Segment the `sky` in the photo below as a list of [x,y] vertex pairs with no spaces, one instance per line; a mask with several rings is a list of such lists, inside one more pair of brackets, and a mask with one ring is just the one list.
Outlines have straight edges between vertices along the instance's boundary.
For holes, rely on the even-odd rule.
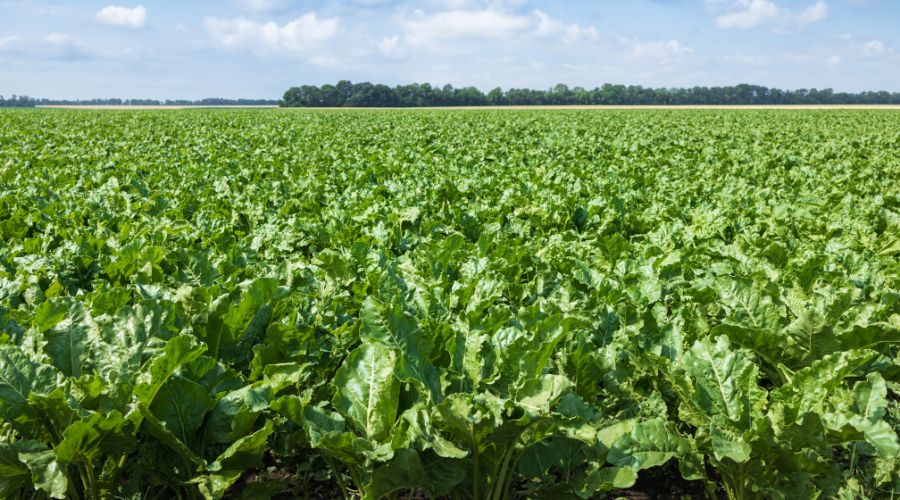
[[390,84],[428,82],[437,85],[545,89],[558,83],[593,88],[607,82],[658,87],[712,86],[750,83],[782,88],[832,88],[837,91],[900,90],[900,0],[251,0],[114,1],[0,0],[0,95],[16,94],[56,99],[119,98],[192,99],[207,97],[279,98],[290,85],[334,83],[342,79]]

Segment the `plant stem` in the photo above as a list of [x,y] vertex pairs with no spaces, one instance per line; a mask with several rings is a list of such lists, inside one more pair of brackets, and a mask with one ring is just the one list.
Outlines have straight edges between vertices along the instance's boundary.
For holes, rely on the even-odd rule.
[[509,464],[515,450],[515,442],[513,442],[506,453],[503,460],[501,467],[497,476],[498,481],[495,486],[493,494],[491,497],[494,500],[500,500],[505,497],[505,488],[508,482],[506,477],[511,474],[509,470]]
[[89,492],[89,498],[94,499],[99,499],[100,495],[98,489],[97,480],[94,473],[93,467],[91,463],[85,463],[84,467],[89,484],[85,486]]
[[69,480],[67,485],[68,495],[72,498],[76,500],[80,500],[82,498],[81,497],[78,492],[75,484],[73,480]]
[[473,453],[473,500],[480,500],[480,482],[481,478],[480,467],[480,458],[478,448],[475,437],[474,423],[472,423],[471,438]]
[[337,481],[341,490],[342,495],[345,500],[349,500],[348,492],[348,488],[347,488],[340,471],[335,465],[332,459],[328,457],[325,457],[326,462],[328,463],[335,475]]

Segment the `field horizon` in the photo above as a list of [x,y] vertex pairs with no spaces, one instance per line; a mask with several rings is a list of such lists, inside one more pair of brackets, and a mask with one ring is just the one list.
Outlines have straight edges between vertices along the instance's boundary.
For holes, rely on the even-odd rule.
[[900,110],[900,105],[889,104],[887,105],[568,105],[500,106],[388,107],[314,107],[284,108],[269,105],[259,106],[189,106],[167,105],[150,106],[138,105],[37,105],[35,109],[72,109],[95,110],[172,110],[195,109],[277,109],[302,110],[447,110]]

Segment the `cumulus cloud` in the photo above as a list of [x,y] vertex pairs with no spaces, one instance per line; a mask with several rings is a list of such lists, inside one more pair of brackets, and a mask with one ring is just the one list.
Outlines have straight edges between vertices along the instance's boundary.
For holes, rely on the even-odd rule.
[[[460,38],[478,38],[509,39],[525,37],[559,37],[565,41],[572,41],[583,37],[596,38],[597,34],[595,27],[583,27],[576,24],[566,24],[539,10],[535,10],[529,13],[519,13],[509,8],[510,4],[515,2],[495,2],[501,6],[478,9],[445,10],[430,14],[419,11],[413,16],[404,20],[403,24],[407,41],[412,44],[421,44],[436,40]],[[465,0],[458,2],[450,0],[452,4],[469,5]]]
[[868,56],[876,56],[884,54],[886,50],[885,44],[879,40],[871,40],[863,44],[863,53]]
[[142,5],[131,8],[113,5],[109,5],[97,12],[95,16],[99,22],[112,26],[131,28],[141,28],[145,25],[147,16],[146,8]]
[[574,23],[568,24],[556,19],[552,18],[547,14],[539,10],[532,12],[537,19],[537,34],[544,36],[561,36],[565,42],[571,42],[583,37],[593,39],[597,38],[597,30],[592,26],[586,28]]
[[0,51],[4,51],[13,47],[21,41],[21,37],[17,36],[10,36],[6,37],[0,37]]
[[440,12],[430,15],[420,15],[406,22],[405,26],[408,38],[415,43],[435,39],[466,37],[481,37],[504,38],[516,33],[521,33],[531,25],[531,20],[526,16],[490,10],[453,10]]
[[769,66],[772,62],[770,57],[766,55],[756,55],[736,54],[723,57],[721,60],[726,63],[736,64],[745,66],[758,67]]
[[282,26],[272,21],[262,23],[244,18],[228,19],[209,17],[203,21],[203,26],[209,36],[222,46],[233,48],[248,48],[260,50],[278,50],[297,51],[302,50],[316,43],[328,40],[337,33],[339,18],[319,18],[315,12],[310,12]]
[[400,50],[400,41],[399,36],[394,36],[390,37],[383,37],[379,44],[379,50],[382,54],[389,55],[394,54]]
[[655,42],[639,42],[634,44],[632,48],[632,56],[639,59],[653,59],[659,61],[665,61],[674,59],[694,52],[694,49],[685,46],[677,40],[674,39],[666,42],[657,41]]
[[719,28],[728,29],[748,29],[767,24],[776,25],[783,28],[801,28],[824,19],[828,13],[828,6],[824,0],[820,0],[799,12],[795,10],[783,7],[769,0],[738,0],[734,6],[738,9],[716,17],[716,24]]
[[50,33],[45,35],[30,37],[13,36],[0,38],[0,52],[15,57],[24,57],[30,59],[57,60],[63,61],[70,60],[80,60],[95,57],[95,53],[83,45],[74,37],[65,33]]
[[70,35],[62,33],[49,33],[44,39],[44,41],[50,44],[59,45],[73,45],[76,43],[74,38]]

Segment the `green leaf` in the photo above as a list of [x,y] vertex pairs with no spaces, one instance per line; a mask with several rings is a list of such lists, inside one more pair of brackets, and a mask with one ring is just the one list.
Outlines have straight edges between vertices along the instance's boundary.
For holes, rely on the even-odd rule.
[[[786,327],[784,331],[792,341],[790,349],[785,349],[790,357],[784,362],[790,367],[796,369],[835,352],[841,350],[841,345],[824,315],[816,309],[807,309],[802,312],[793,322]],[[777,347],[772,345],[773,351]]]
[[66,318],[69,308],[69,302],[63,299],[50,299],[40,304],[35,310],[34,325],[41,332],[45,332],[55,326]]
[[826,412],[826,404],[835,390],[843,386],[845,378],[873,362],[879,355],[876,351],[862,350],[850,350],[829,355],[813,363],[808,367],[796,372],[790,383],[777,388],[770,393],[770,401],[783,404],[792,409],[795,414],[810,412],[822,414]]
[[579,493],[582,498],[593,498],[595,494],[609,491],[615,488],[625,489],[630,488],[636,483],[638,477],[637,470],[629,466],[621,467],[601,467],[588,473],[579,486]]
[[268,408],[275,394],[275,389],[264,381],[260,381],[253,384],[245,386],[229,393],[219,399],[206,419],[205,434],[205,440],[209,443],[215,443],[219,444],[230,443],[244,436],[252,430],[261,413]]
[[678,365],[693,382],[692,403],[709,418],[720,415],[743,431],[751,427],[753,419],[761,415],[762,408],[765,404],[766,394],[757,384],[758,369],[744,352],[731,350],[728,340],[724,336],[718,338],[714,344],[708,339],[697,341],[689,352],[680,359]]
[[870,373],[865,380],[853,385],[853,402],[850,409],[855,413],[850,419],[850,424],[859,431],[863,432],[867,442],[873,446],[881,457],[888,458],[893,458],[900,455],[900,443],[894,430],[888,422],[883,420],[887,407],[887,389],[885,381],[879,373]]
[[657,419],[635,423],[630,433],[626,434],[614,442],[607,455],[607,461],[614,466],[632,468],[635,472],[664,464],[670,460],[688,455],[692,449],[690,441],[678,434],[673,423]]
[[132,423],[124,418],[121,413],[115,411],[107,413],[94,413],[75,422],[66,429],[62,441],[53,451],[61,464],[67,465],[71,463],[79,462],[92,465],[102,457],[110,457],[120,455],[131,449],[134,444]]
[[340,414],[327,412],[317,407],[308,406],[303,408],[303,424],[309,435],[310,444],[313,448],[320,449],[328,455],[350,465],[361,465],[365,460],[362,454],[363,450],[354,434],[346,432],[343,418]]
[[526,414],[531,416],[544,415],[549,413],[552,405],[556,403],[564,393],[574,386],[572,382],[564,376],[547,374],[538,379],[528,381],[517,392],[515,400],[517,404],[525,410]]
[[781,319],[784,315],[783,307],[776,306],[767,295],[760,293],[761,287],[748,280],[738,280],[727,278],[720,278],[716,283],[720,303],[725,306],[729,314],[726,321],[727,323],[750,328],[764,330],[778,330],[781,323]]
[[33,393],[48,394],[56,388],[56,372],[53,367],[30,360],[23,351],[14,346],[0,345],[0,418],[17,428],[24,436],[31,436],[35,428],[40,426],[39,417],[28,405],[29,395]]
[[420,407],[416,407],[408,410],[402,414],[401,418],[402,422],[406,424],[405,431],[408,441],[416,444],[423,449],[432,449],[438,456],[446,458],[465,458],[468,454],[466,451],[459,448],[449,441],[443,438],[433,427],[429,413],[424,409]]
[[434,346],[434,339],[425,332],[421,331],[415,317],[399,303],[383,304],[369,295],[363,302],[360,312],[360,336],[363,341],[376,342],[392,348],[401,354],[397,360],[396,377],[403,381],[416,381],[424,387],[432,400],[440,401],[441,393],[436,371],[428,361]]
[[267,449],[268,439],[274,431],[274,425],[273,421],[267,421],[263,428],[237,440],[218,456],[214,463],[209,466],[208,470],[216,471],[227,470],[237,470],[244,471],[259,466],[262,456]]
[[19,460],[26,465],[31,473],[31,482],[35,489],[47,493],[51,498],[60,499],[66,498],[69,483],[65,473],[65,466],[60,464],[53,450],[39,450],[19,451],[18,456]]
[[751,447],[726,419],[723,415],[716,415],[711,420],[709,428],[709,435],[712,447],[713,453],[716,459],[720,461],[725,458],[729,458],[737,463],[742,463],[748,461],[751,457]]
[[473,446],[478,446],[473,441],[473,429],[475,421],[477,417],[471,398],[468,394],[452,394],[443,400],[440,404],[436,405],[433,417],[436,424],[449,431],[460,441],[464,442]]
[[194,451],[183,442],[160,421],[142,404],[138,403],[137,409],[142,418],[142,432],[146,432],[173,451],[176,452],[183,462],[190,467],[199,468],[205,466],[206,462],[195,454]]
[[33,490],[32,481],[32,473],[26,464],[19,459],[19,452],[37,452],[46,451],[46,446],[37,441],[30,440],[28,441],[18,441],[11,443],[0,442],[0,498],[17,498],[22,490]]
[[170,379],[161,389],[150,407],[150,411],[183,443],[190,445],[197,441],[197,434],[203,424],[207,413],[215,406],[215,402],[204,387],[190,380],[177,376]]
[[95,328],[87,311],[83,306],[73,300],[54,299],[56,306],[63,309],[66,321],[61,323],[57,321],[45,330],[44,336],[46,343],[44,350],[50,357],[55,365],[64,375],[77,378],[81,376],[84,371],[94,361],[88,347],[88,343],[95,334],[91,331]]
[[347,417],[364,436],[374,442],[383,442],[389,439],[397,417],[400,386],[394,374],[397,363],[397,356],[393,350],[376,343],[363,343],[349,355],[335,375],[333,383],[337,391],[333,403],[336,410]]
[[179,335],[168,341],[162,353],[151,362],[146,370],[139,375],[133,394],[141,404],[149,407],[153,402],[161,388],[177,370],[186,364],[198,358],[207,348],[203,345],[198,345],[193,337],[189,335]]
[[409,449],[396,450],[393,458],[386,464],[373,470],[371,481],[364,487],[363,499],[381,499],[393,493],[421,488],[429,490],[431,482],[417,452]]

